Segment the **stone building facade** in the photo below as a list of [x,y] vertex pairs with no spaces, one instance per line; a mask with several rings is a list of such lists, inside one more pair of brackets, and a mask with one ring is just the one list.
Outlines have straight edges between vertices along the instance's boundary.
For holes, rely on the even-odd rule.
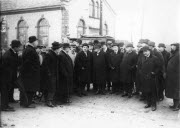
[[[88,0],[30,0],[32,1],[26,0],[1,0],[0,20],[1,24],[1,44],[3,48],[7,48],[13,39],[19,39],[24,46],[28,41],[28,37],[34,35],[39,39],[39,44],[42,45],[51,46],[51,43],[55,41],[62,42],[66,37],[68,33],[70,37],[78,37],[83,34],[94,34],[98,35],[99,33],[100,12],[99,10],[100,4],[99,0],[94,1]],[[108,8],[107,10],[105,4],[103,4],[103,9],[105,14],[103,14],[103,23],[107,29],[104,28],[105,35],[113,35],[114,28],[114,24],[112,24],[114,15],[112,9]],[[99,8],[98,5],[94,3],[99,3]]]

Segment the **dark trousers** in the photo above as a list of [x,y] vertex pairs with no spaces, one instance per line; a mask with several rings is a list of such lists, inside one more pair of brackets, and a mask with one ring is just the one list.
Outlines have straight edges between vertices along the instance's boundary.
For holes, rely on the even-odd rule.
[[126,93],[130,93],[131,94],[133,90],[133,83],[123,83],[123,89]]
[[104,92],[105,88],[105,83],[98,83],[97,86],[97,90],[100,92]]
[[150,105],[156,106],[157,97],[155,92],[149,92],[151,93],[146,93],[146,96],[147,104]]
[[112,92],[120,92],[120,82],[112,82]]
[[163,77],[164,76],[160,76],[158,80],[159,86],[158,94],[159,98],[164,98],[164,93],[165,85],[165,81]]
[[0,89],[1,93],[1,109],[4,109],[8,107],[9,100],[8,93],[8,88],[7,84],[2,84]]
[[85,82],[79,82],[79,88],[78,86],[79,90],[79,94],[82,94],[85,90],[85,86],[89,84]]
[[8,92],[9,97],[9,101],[13,101],[14,99],[14,87],[10,88],[10,90]]
[[[32,104],[32,100],[35,93],[36,92],[26,91],[25,94],[22,92],[20,92],[20,105],[22,106],[26,106],[26,107]],[[26,95],[26,96],[25,97],[25,95]]]
[[44,98],[46,102],[51,101],[53,101],[55,96],[55,92],[44,91]]

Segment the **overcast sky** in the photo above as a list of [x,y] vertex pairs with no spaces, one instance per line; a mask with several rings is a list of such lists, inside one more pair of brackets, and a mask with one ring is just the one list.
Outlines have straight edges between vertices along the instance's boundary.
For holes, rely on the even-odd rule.
[[164,43],[169,44],[173,42],[180,42],[180,18],[179,20],[180,14],[180,0],[107,0],[117,14],[116,25],[116,37],[117,39],[126,40],[132,41],[136,43],[141,37],[143,38],[147,38],[157,43]]

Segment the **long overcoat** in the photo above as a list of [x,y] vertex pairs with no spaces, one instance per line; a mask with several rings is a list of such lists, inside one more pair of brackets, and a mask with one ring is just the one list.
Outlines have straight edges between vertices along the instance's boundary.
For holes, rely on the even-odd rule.
[[177,52],[171,56],[168,62],[167,69],[167,74],[165,88],[165,93],[166,97],[174,99],[180,99],[180,81],[179,83],[180,79],[179,81],[180,73],[180,67],[179,67],[180,65],[179,60],[180,62],[179,57],[180,57],[179,55],[179,51],[175,51]]
[[117,53],[117,54],[113,52],[113,53],[110,54],[110,66],[109,64],[111,71],[110,69],[110,74],[111,82],[117,82],[115,83],[120,82],[120,65],[122,61],[123,55],[122,53]]
[[81,52],[77,54],[75,64],[75,69],[77,73],[77,75],[79,82],[90,83],[91,81],[91,77],[92,63],[91,65],[92,61],[91,55],[89,51],[87,53],[87,57],[86,55],[83,50],[82,52],[81,50]]
[[106,75],[107,71],[107,61],[106,54],[102,51],[100,51],[98,55],[97,52],[94,52],[93,55],[93,65],[92,63],[93,67],[93,83],[98,84],[105,84],[106,82],[106,80],[107,76],[106,78],[107,73]]
[[71,93],[72,92],[73,82],[73,63],[69,55],[67,54],[63,51],[61,51],[58,57],[59,59],[59,67],[58,65],[59,71],[59,84],[57,88],[58,93],[61,95],[66,95]]
[[132,83],[134,81],[135,77],[134,74],[136,73],[134,73],[136,68],[137,60],[137,56],[136,52],[132,51],[134,52],[129,53],[125,52],[127,53],[124,53],[123,59],[121,64],[120,67],[120,80],[124,83]]
[[34,47],[30,45],[27,45],[27,46],[24,50],[22,54],[22,65],[20,71],[20,73],[24,87],[26,91],[33,91],[31,92],[39,91],[40,87],[40,64],[39,57]]
[[[42,82],[44,83],[45,86],[46,84],[46,90],[47,88],[48,92],[55,92],[58,85],[59,77],[58,72],[59,74],[58,69],[58,57],[56,53],[54,51],[50,50],[49,50],[43,62],[45,63],[43,63],[45,67],[44,70],[47,70],[48,77],[47,80],[43,80],[47,82],[47,83]],[[42,71],[45,73],[46,73],[46,71]]]
[[[141,91],[145,93],[156,92],[157,92],[158,87],[157,82],[155,76],[156,73],[157,75],[158,71],[159,64],[158,62],[158,58],[156,56],[152,55],[149,55],[151,56],[143,59],[142,60],[142,65],[140,71],[140,77],[142,85],[141,87]],[[153,72],[154,74],[154,75],[152,74]]]
[[10,49],[6,51],[3,56],[3,66],[2,79],[2,83],[5,84],[10,83],[10,86],[13,86],[15,81],[16,81],[17,77],[17,72],[19,64],[19,60],[17,52],[16,54],[12,49]]

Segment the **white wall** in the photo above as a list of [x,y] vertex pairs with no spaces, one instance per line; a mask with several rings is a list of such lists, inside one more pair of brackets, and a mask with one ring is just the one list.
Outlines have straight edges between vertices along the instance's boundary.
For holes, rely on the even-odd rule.
[[24,17],[23,18],[27,23],[29,27],[28,30],[28,37],[33,35],[37,36],[37,27],[36,29],[37,24],[43,14],[45,19],[46,18],[48,21],[50,26],[49,29],[49,46],[50,46],[52,42],[57,41],[61,42],[61,35],[62,17],[61,10],[57,10],[59,11],[40,12],[32,13],[21,14],[11,15],[7,15],[6,18],[8,25],[9,29],[8,30],[8,41],[9,45],[11,41],[12,40],[17,38],[17,29],[16,29],[18,21],[20,20],[20,17]]

